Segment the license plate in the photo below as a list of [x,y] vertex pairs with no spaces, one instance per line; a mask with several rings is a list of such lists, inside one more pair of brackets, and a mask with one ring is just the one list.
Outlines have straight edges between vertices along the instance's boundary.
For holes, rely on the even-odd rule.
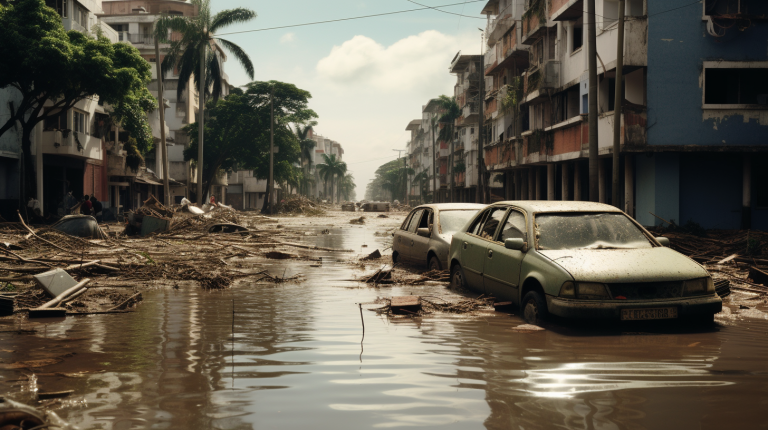
[[645,320],[668,319],[678,318],[677,307],[667,307],[665,308],[653,308],[631,309],[622,309],[621,320]]

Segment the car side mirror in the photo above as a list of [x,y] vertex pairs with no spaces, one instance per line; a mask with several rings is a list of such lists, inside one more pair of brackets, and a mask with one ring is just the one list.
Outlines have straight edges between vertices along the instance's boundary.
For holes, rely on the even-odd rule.
[[430,229],[428,228],[418,228],[417,231],[417,235],[425,237],[429,237],[430,235]]
[[662,246],[666,247],[670,247],[670,242],[669,238],[663,237],[657,237],[655,238]]
[[506,239],[504,243],[505,247],[505,248],[515,250],[521,250],[523,249],[525,245],[525,241],[521,238],[509,238],[511,239]]

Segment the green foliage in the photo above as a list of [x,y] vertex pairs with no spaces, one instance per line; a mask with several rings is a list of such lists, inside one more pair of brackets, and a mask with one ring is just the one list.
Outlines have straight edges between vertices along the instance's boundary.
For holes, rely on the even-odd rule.
[[144,251],[140,251],[139,254],[146,259],[145,264],[146,265],[156,265],[156,264],[155,260],[152,259],[148,253]]
[[531,0],[528,9],[523,13],[522,18],[523,21],[527,20],[535,16],[538,17],[540,23],[546,23],[546,0]]
[[466,171],[466,167],[464,163],[462,162],[458,163],[457,163],[453,170],[453,171],[457,173],[461,173]]
[[516,110],[522,98],[522,81],[521,77],[517,76],[512,79],[511,84],[505,85],[503,88],[505,93],[501,101],[501,111],[505,113],[511,113]]
[[152,135],[152,131],[147,120],[146,115],[157,107],[157,100],[150,94],[146,87],[142,87],[141,89],[130,94],[116,104],[112,106],[111,117],[120,124],[121,128],[127,131],[133,140],[133,145],[141,154],[145,154],[151,151],[154,147],[154,140]]
[[449,97],[445,95],[441,95],[438,99],[439,106],[443,112],[439,118],[439,122],[444,124],[438,136],[438,140],[448,142],[452,141],[455,127],[455,120],[461,116],[461,110],[456,101],[455,97]]
[[[167,72],[177,67],[179,83],[176,96],[180,98],[189,81],[193,77],[196,84],[200,81],[200,52],[205,49],[205,100],[211,99],[217,102],[221,95],[224,85],[221,65],[218,56],[214,54],[213,50],[223,54],[222,47],[243,66],[249,78],[253,79],[255,69],[250,59],[239,46],[227,40],[215,36],[216,32],[234,24],[247,23],[256,17],[256,13],[246,8],[238,8],[221,11],[213,15],[211,11],[210,0],[190,0],[198,8],[197,16],[164,16],[156,23],[155,36],[171,44],[162,64],[162,71]],[[179,40],[167,41],[170,30],[180,34]]]
[[[203,176],[204,194],[209,188],[211,183],[220,171],[232,171],[239,168],[253,170],[254,176],[264,179],[269,174],[270,117],[269,107],[255,106],[250,95],[235,89],[227,98],[208,102],[211,117],[205,124],[204,139]],[[281,182],[292,180],[296,174],[293,164],[299,156],[300,149],[298,141],[288,125],[278,123],[274,132],[274,142],[279,151],[275,154],[274,175],[276,181]],[[184,128],[190,137],[190,145],[184,152],[185,159],[197,161],[198,149],[198,122]]]
[[139,149],[137,143],[136,139],[133,137],[129,137],[128,140],[124,146],[124,151],[125,149],[127,153],[126,158],[126,165],[134,172],[138,171],[141,164],[144,160],[142,153]]
[[326,183],[330,182],[331,196],[331,201],[334,202],[334,187],[336,178],[342,178],[346,175],[347,169],[346,163],[337,158],[335,154],[328,155],[323,153],[322,155],[324,163],[317,165],[317,169],[320,176]]

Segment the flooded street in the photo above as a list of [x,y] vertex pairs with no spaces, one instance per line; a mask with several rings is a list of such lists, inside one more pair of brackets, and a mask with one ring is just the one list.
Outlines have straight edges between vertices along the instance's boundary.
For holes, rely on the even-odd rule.
[[[62,417],[81,428],[122,429],[142,428],[291,429],[322,428],[347,429],[405,427],[516,429],[768,428],[768,321],[765,304],[743,310],[727,301],[715,326],[703,331],[684,326],[637,325],[569,328],[554,322],[541,331],[513,330],[524,322],[516,315],[488,312],[467,316],[439,314],[413,318],[391,318],[374,312],[376,298],[402,295],[441,296],[452,293],[442,284],[374,287],[350,280],[380,268],[384,261],[368,265],[365,271],[349,261],[373,250],[387,248],[392,237],[381,233],[400,223],[394,217],[376,225],[352,226],[316,221],[310,226],[287,225],[311,233],[328,227],[331,234],[307,236],[306,241],[320,246],[355,250],[354,254],[310,251],[302,255],[322,258],[322,262],[306,260],[259,260],[257,264],[274,275],[302,275],[301,281],[278,284],[254,284],[242,279],[226,290],[208,292],[198,288],[146,290],[143,303],[132,313],[78,317],[36,322],[5,320],[0,327],[0,392],[10,398],[31,404],[35,388],[44,391],[74,390],[73,395],[49,406]],[[49,360],[19,368],[12,363]],[[359,303],[363,303],[364,340]],[[36,332],[18,334],[19,328]]]

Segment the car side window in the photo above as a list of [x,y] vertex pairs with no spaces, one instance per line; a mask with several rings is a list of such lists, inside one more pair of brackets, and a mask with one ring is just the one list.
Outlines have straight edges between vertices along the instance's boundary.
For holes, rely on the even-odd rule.
[[480,236],[485,239],[492,240],[497,229],[506,212],[507,208],[505,207],[496,207],[491,210],[483,225],[482,229],[479,235]]
[[521,212],[514,210],[510,210],[509,214],[499,235],[498,241],[503,243],[507,239],[519,238],[525,240],[526,240],[526,230],[525,217]]
[[412,219],[414,214],[417,210],[413,210],[406,218],[401,225],[400,229],[403,230],[408,230],[408,228],[409,224]]
[[410,221],[408,229],[408,232],[414,233],[418,227],[424,211],[424,209],[418,209],[413,215]]
[[476,235],[480,236],[481,227],[483,223],[489,212],[489,210],[484,210],[480,215],[476,217],[474,221],[470,225],[467,231],[469,234]]
[[429,228],[429,226],[433,223],[432,216],[432,211],[428,209],[425,209],[425,211],[417,228]]

